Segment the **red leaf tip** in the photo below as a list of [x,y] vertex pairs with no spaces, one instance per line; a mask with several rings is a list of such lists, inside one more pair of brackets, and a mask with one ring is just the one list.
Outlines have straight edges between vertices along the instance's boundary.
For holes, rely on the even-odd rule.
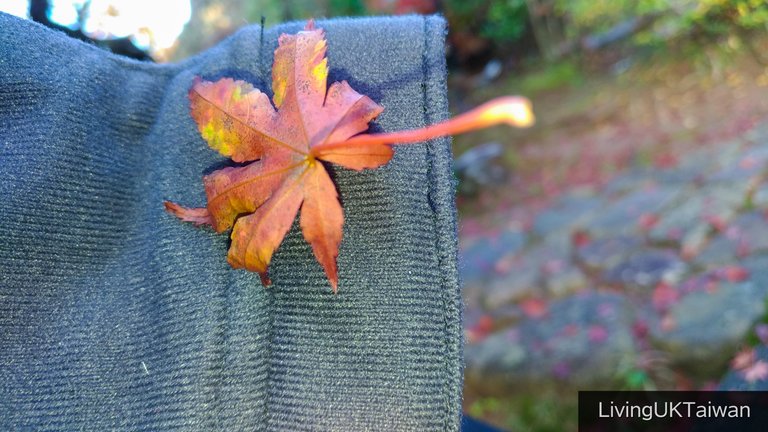
[[265,272],[258,272],[260,279],[263,286],[266,287],[270,286],[272,282],[271,281],[267,273]]
[[329,276],[329,281],[332,288],[334,294],[338,294],[338,279],[336,275],[333,275],[333,277]]
[[196,226],[207,225],[213,226],[213,221],[212,217],[206,208],[187,208],[169,201],[164,201],[164,206],[167,211],[183,221],[192,223]]

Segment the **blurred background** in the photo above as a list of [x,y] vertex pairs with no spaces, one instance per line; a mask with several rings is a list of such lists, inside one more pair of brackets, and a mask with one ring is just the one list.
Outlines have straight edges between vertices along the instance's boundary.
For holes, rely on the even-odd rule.
[[267,27],[288,20],[349,15],[440,13],[448,20],[449,97],[455,114],[501,94],[522,94],[532,99],[538,122],[532,129],[516,130],[500,127],[455,138],[454,144],[460,216],[460,243],[466,330],[465,411],[504,430],[558,431],[576,429],[576,398],[578,389],[768,389],[768,184],[765,177],[768,151],[768,6],[764,0],[331,0],[316,1],[234,0],[1,0],[0,10],[29,18],[115,52],[151,62],[177,61],[211,46],[243,26],[264,21]]

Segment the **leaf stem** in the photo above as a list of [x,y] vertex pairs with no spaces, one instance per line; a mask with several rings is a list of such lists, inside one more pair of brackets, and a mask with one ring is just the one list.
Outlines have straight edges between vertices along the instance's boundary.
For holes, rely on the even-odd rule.
[[533,124],[534,120],[530,102],[527,98],[515,96],[507,96],[494,99],[476,108],[446,121],[422,128],[398,132],[378,134],[364,134],[358,135],[342,142],[327,143],[316,146],[311,149],[310,153],[318,158],[324,152],[335,148],[351,146],[370,146],[386,144],[402,144],[420,142],[440,137],[459,134],[488,127],[502,123],[506,123],[515,127],[527,127]]

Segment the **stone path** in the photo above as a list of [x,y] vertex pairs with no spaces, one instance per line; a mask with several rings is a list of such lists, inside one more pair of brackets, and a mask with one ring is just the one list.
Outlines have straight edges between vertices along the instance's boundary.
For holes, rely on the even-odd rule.
[[[481,395],[503,394],[522,387],[565,384],[583,388],[678,388],[719,382],[722,388],[768,387],[768,347],[753,350],[749,366],[733,362],[750,338],[755,341],[754,327],[765,319],[768,289],[768,123],[750,130],[742,139],[684,157],[682,162],[673,168],[635,168],[617,177],[600,190],[579,190],[566,195],[537,214],[529,228],[517,228],[462,240],[461,263],[466,305],[466,384],[469,393]],[[768,326],[763,330],[768,343]]]

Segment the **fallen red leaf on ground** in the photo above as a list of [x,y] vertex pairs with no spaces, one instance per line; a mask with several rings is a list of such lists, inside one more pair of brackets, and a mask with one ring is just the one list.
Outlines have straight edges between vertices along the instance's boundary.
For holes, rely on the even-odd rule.
[[542,318],[548,314],[548,305],[546,301],[542,299],[536,298],[530,298],[524,300],[520,302],[519,306],[525,315],[530,318]]

